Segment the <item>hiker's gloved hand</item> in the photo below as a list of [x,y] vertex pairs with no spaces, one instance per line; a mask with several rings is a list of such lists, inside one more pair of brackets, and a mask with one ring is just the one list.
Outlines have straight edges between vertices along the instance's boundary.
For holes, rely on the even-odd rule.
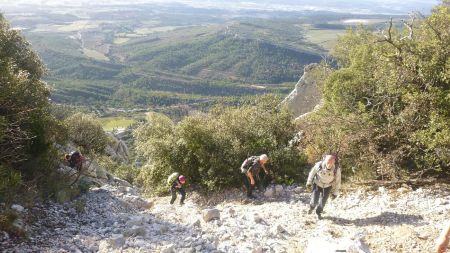
[[336,194],[332,194],[331,197],[332,201],[333,200],[337,198],[337,195]]

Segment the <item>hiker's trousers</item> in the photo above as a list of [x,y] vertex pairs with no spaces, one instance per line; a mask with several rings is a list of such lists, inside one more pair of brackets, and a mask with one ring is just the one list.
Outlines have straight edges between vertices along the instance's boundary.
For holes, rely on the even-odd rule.
[[183,204],[185,199],[186,193],[184,189],[182,188],[171,187],[171,193],[172,197],[170,203],[171,204],[173,204],[175,201],[177,197],[177,192],[179,192],[181,196],[180,203],[181,204]]
[[314,184],[310,204],[311,209],[313,209],[317,206],[316,212],[320,214],[323,210],[328,198],[332,188],[330,185],[330,187],[322,188]]

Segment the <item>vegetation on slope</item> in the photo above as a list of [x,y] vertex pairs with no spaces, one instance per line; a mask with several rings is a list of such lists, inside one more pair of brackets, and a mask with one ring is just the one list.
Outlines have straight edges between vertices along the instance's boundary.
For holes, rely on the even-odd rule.
[[367,29],[360,28],[350,31],[340,39],[332,54],[337,60],[339,67],[323,84],[323,90],[325,102],[321,110],[306,117],[299,123],[306,132],[305,151],[310,158],[316,158],[329,149],[340,152],[346,173],[372,178],[395,179],[406,177],[419,177],[428,174],[448,175],[450,164],[450,91],[450,50],[448,46],[450,42],[450,7],[447,0],[435,9],[430,17],[414,21],[412,30],[387,27],[384,36]]

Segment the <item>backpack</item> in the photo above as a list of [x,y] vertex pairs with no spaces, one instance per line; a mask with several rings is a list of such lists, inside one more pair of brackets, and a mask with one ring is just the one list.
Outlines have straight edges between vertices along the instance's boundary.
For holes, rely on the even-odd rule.
[[78,166],[82,159],[81,154],[77,151],[75,151],[70,154],[69,165],[72,168],[76,167],[77,166]]
[[170,186],[171,185],[176,181],[174,180],[177,180],[180,174],[177,172],[172,173],[170,176],[169,176],[167,180],[167,184]]
[[259,156],[252,156],[248,158],[245,161],[245,163],[243,167],[247,170],[254,164],[257,159],[259,159]]

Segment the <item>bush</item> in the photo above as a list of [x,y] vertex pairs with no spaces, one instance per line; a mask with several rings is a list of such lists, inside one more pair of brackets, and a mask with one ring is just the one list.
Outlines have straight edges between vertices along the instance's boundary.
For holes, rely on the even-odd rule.
[[12,198],[17,190],[21,181],[21,176],[20,172],[9,168],[6,168],[0,165],[0,179],[1,177],[0,184],[0,203],[2,203],[6,201],[12,199]]
[[449,48],[450,10],[448,3],[443,3],[434,10],[431,16],[415,23],[412,35],[408,29],[403,30],[389,29],[390,36],[385,37],[363,28],[349,31],[344,37],[340,38],[333,53],[340,67],[325,82],[323,88],[325,102],[321,110],[303,119],[300,124],[307,134],[303,144],[310,159],[316,159],[327,150],[340,151],[342,160],[346,168],[354,168],[345,172],[368,178],[394,179],[421,175],[429,169],[442,176],[449,172],[450,160],[450,97],[448,96],[450,87],[450,72],[448,67],[450,52]]
[[122,164],[118,162],[111,159],[110,157],[106,156],[102,156],[98,157],[98,162],[100,166],[100,167],[104,168],[113,175],[122,179],[125,180],[131,184],[133,184],[135,180],[139,173],[139,170],[132,166],[133,165],[126,164]]
[[255,104],[249,104],[234,108],[216,108],[208,114],[200,114],[187,117],[176,124],[166,116],[158,114],[150,114],[147,122],[138,128],[135,132],[137,154],[146,159],[147,165],[143,167],[137,181],[141,185],[148,190],[155,191],[166,189],[166,179],[172,172],[176,171],[188,176],[189,182],[196,184],[206,190],[216,190],[238,185],[241,177],[239,168],[244,159],[251,155],[268,154],[270,158],[270,167],[274,172],[279,183],[286,183],[302,180],[304,176],[303,163],[296,148],[286,145],[296,131],[290,115],[284,108],[277,108],[279,100],[272,96],[265,96]]
[[[65,138],[65,130],[62,124],[49,114],[50,107],[48,100],[49,92],[46,83],[41,80],[46,71],[37,54],[32,50],[30,45],[21,35],[19,31],[10,29],[9,25],[0,14],[0,141],[0,189],[2,198],[11,198],[21,190],[28,193],[27,186],[33,188],[44,187],[45,180],[51,180],[51,173],[47,172],[56,168],[47,166],[55,165],[39,162],[52,158],[52,148],[55,142],[63,142]],[[21,182],[21,187],[15,187]]]
[[80,113],[77,113],[65,119],[65,123],[68,128],[69,139],[81,148],[81,153],[103,153],[106,146],[109,142],[109,138],[103,129],[99,121],[92,115]]

